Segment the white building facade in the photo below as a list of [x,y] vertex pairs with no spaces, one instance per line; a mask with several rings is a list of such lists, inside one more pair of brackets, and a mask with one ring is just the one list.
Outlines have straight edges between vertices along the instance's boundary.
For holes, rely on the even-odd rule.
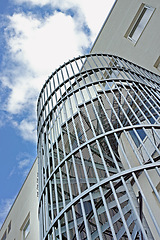
[[39,231],[38,210],[38,174],[37,176],[38,170],[38,160],[36,159],[23,185],[12,206],[1,228],[0,233],[0,239],[3,240],[38,240],[39,238]]
[[101,30],[92,48],[91,53],[105,53],[112,54],[120,56],[149,70],[158,74],[160,73],[160,33],[159,26],[160,18],[159,14],[160,10],[160,0],[155,0],[116,0],[114,5]]

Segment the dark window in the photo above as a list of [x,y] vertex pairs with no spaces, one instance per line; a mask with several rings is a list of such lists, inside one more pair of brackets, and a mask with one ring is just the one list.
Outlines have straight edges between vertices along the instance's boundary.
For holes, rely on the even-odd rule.
[[8,234],[10,232],[11,228],[11,220],[8,226]]

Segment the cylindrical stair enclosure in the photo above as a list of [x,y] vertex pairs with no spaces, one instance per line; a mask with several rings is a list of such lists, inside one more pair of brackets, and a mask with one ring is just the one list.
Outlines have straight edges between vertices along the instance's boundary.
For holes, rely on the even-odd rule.
[[54,72],[44,85],[39,96],[37,108],[38,114],[38,147],[39,169],[39,204],[40,236],[41,240],[58,240],[123,239],[160,239],[160,122],[160,77],[120,57],[106,54],[91,54],[78,57],[66,63]]

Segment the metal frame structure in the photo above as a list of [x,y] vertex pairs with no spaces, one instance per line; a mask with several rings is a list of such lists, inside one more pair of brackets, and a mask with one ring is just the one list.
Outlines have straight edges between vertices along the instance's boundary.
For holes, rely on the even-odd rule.
[[39,204],[40,240],[64,239],[73,240],[88,239],[160,239],[160,223],[158,219],[160,212],[160,197],[159,193],[160,187],[160,122],[160,76],[159,76],[120,57],[101,53],[80,56],[64,64],[51,75],[42,88],[37,104],[38,120],[37,130],[38,134],[39,180]]

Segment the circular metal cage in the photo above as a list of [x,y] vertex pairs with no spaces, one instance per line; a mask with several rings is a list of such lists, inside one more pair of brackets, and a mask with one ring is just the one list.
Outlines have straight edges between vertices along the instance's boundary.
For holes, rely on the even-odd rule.
[[122,58],[106,54],[90,54],[75,58],[62,66],[54,72],[44,85],[39,96],[37,107],[38,117],[38,124],[37,128],[38,138],[39,180],[39,204],[40,238],[44,240],[61,239],[77,240],[86,239],[160,239],[160,223],[159,219],[160,213],[160,169],[160,91],[160,77]]

